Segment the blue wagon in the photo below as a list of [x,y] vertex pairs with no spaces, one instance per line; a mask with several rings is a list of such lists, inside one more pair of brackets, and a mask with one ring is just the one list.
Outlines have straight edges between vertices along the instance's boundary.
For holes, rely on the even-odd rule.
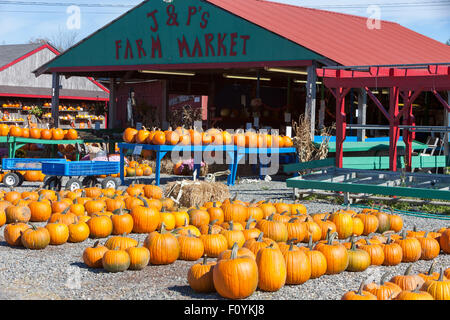
[[[120,162],[114,161],[68,161],[61,163],[48,161],[42,163],[42,172],[49,177],[43,186],[52,189],[60,190],[62,186],[62,182],[61,181],[63,176],[68,176],[69,179],[64,188],[71,191],[85,187],[95,186],[99,182],[103,188],[117,188],[120,184],[120,179],[111,177],[104,178],[100,183],[96,176],[105,175],[118,174],[120,170]],[[81,177],[84,177],[81,181]]]
[[38,158],[2,158],[2,170],[6,170],[11,171],[5,175],[3,179],[3,182],[6,186],[11,187],[21,186],[24,181],[24,176],[18,171],[38,171],[42,170],[42,162],[56,162],[63,163],[68,161],[62,158],[60,159],[50,158],[46,159]]

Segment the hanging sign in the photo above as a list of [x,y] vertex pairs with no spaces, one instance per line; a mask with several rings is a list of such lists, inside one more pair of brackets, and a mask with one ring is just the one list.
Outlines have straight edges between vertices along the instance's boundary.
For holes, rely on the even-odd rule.
[[286,137],[287,135],[290,139],[292,135],[292,127],[290,126],[286,126]]
[[136,145],[133,150],[133,155],[140,155],[142,152],[142,146],[140,145]]

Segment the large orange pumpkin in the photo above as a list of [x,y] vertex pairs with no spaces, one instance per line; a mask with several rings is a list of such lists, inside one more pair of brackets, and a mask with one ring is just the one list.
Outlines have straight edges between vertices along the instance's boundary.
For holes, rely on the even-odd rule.
[[30,131],[30,137],[33,139],[40,139],[41,137],[41,129],[39,128],[31,128]]
[[0,124],[0,135],[3,136],[7,136],[9,132],[10,129],[8,125],[4,124]]
[[52,136],[52,140],[63,140],[64,138],[64,131],[60,128],[52,128],[51,131]]
[[136,129],[132,128],[126,128],[123,134],[123,140],[128,143],[135,143],[136,141],[136,137],[138,132]]
[[156,145],[164,145],[166,141],[166,137],[164,132],[160,130],[157,131],[156,130],[152,140],[152,143]]
[[174,131],[166,131],[165,136],[165,138],[166,144],[170,145],[174,145],[178,144],[179,140],[180,140],[180,136]]
[[78,137],[78,132],[74,129],[70,129],[67,131],[66,138],[66,139],[71,140],[76,140]]
[[16,137],[21,137],[22,135],[22,128],[21,128],[17,126],[14,125],[10,127],[10,135]]
[[50,129],[42,129],[40,133],[41,134],[41,138],[47,140],[51,140],[52,138],[52,133]]

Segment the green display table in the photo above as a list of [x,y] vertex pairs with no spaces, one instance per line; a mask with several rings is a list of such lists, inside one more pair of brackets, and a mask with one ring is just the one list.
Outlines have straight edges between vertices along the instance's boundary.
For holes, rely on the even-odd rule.
[[[369,142],[364,142],[343,142],[343,152],[357,152],[378,151],[389,151],[389,141]],[[413,150],[424,150],[428,148],[428,145],[417,141],[413,141],[412,146]],[[329,142],[328,144],[329,152],[332,153],[336,152],[336,142]],[[399,141],[397,145],[399,150],[405,150],[405,144],[403,141]],[[316,147],[320,147],[320,143],[314,143]]]

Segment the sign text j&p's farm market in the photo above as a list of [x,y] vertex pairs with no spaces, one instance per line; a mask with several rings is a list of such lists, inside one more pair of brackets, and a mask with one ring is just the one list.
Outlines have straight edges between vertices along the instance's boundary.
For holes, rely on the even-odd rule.
[[[247,55],[247,46],[250,39],[250,35],[236,32],[213,32],[209,31],[209,26],[211,22],[211,16],[209,12],[205,10],[200,6],[190,6],[182,9],[187,11],[180,14],[175,5],[169,4],[164,11],[156,9],[145,14],[149,25],[143,26],[149,30],[148,37],[135,39],[128,38],[115,40],[115,60],[123,60],[151,58],[160,59],[166,57],[163,55],[178,55],[179,58],[195,58],[204,57],[227,56],[231,57]],[[172,52],[164,52],[164,41],[172,41],[175,43],[166,47],[175,48]],[[176,36],[167,36],[167,28],[174,28],[176,32],[168,34],[176,34]],[[163,29],[166,36],[159,36]]]

